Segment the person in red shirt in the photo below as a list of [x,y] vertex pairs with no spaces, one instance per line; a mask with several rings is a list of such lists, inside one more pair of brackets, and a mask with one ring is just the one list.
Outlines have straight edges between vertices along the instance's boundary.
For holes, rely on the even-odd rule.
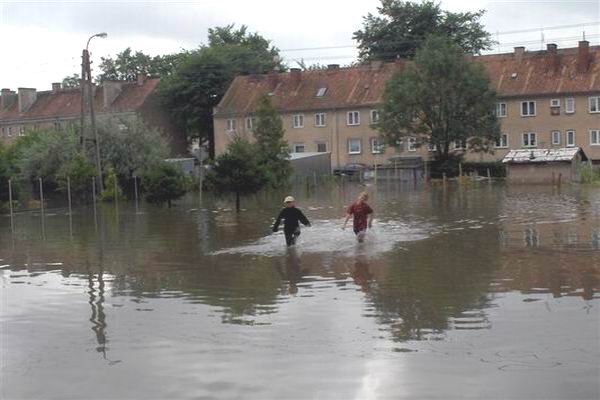
[[363,242],[365,237],[367,228],[372,228],[373,210],[366,202],[369,196],[367,192],[362,192],[358,197],[356,201],[347,208],[347,216],[342,229],[345,229],[348,221],[353,216],[353,229],[359,242]]

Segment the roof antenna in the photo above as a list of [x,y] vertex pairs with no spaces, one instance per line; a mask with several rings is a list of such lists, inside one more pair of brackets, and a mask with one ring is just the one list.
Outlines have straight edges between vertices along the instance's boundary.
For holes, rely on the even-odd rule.
[[587,40],[586,39],[585,34],[585,30],[583,30],[583,41]]

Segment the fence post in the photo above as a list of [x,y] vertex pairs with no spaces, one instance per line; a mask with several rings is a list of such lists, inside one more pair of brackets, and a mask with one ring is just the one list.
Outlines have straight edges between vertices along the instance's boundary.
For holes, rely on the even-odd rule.
[[42,215],[43,217],[44,211],[44,205],[43,186],[43,182],[41,176],[39,179],[40,203],[40,207]]
[[95,228],[97,231],[98,223],[97,218],[97,214],[96,193],[96,181],[95,183],[96,178],[94,177],[92,177],[92,194],[93,206],[94,218]]
[[313,177],[315,189],[317,186],[317,173],[315,169],[313,172]]
[[487,174],[488,180],[491,180],[491,173],[490,168],[487,168]]
[[447,181],[446,173],[444,171],[443,173],[442,179],[443,181],[443,186],[446,187]]
[[463,174],[462,163],[461,161],[459,164],[459,177],[462,178]]
[[71,191],[70,178],[68,175],[67,180],[67,185],[68,203],[69,215],[73,214],[72,213],[72,208]]
[[13,206],[12,187],[12,179],[10,179],[8,180],[9,200],[10,218],[11,228],[11,232],[14,232],[14,228],[13,211]]
[[134,175],[133,177],[134,179],[134,191],[135,199],[136,209],[138,205],[138,189],[137,180],[137,176]]
[[118,207],[118,187],[117,178],[115,175],[114,184],[114,192],[115,206]]

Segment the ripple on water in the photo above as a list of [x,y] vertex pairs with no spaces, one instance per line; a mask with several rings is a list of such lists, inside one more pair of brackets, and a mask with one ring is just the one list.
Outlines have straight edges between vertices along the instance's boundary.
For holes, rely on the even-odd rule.
[[[392,221],[384,221],[375,223],[373,229],[369,230],[364,243],[358,244],[352,231],[351,223],[346,230],[342,230],[343,219],[317,221],[310,227],[304,228],[296,246],[299,251],[310,253],[346,253],[352,251],[355,256],[357,249],[364,256],[375,256],[392,250],[398,243],[422,240],[431,236],[436,230],[434,226],[428,223],[416,223],[412,224]],[[242,254],[272,256],[279,256],[287,253],[282,231],[266,236],[248,244],[236,247],[223,249],[211,253],[212,255],[233,254]]]

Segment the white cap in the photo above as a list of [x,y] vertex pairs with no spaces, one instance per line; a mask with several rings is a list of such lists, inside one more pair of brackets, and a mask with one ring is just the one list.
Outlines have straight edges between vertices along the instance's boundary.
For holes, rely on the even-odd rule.
[[291,196],[287,196],[284,200],[284,203],[293,202],[295,202],[295,198]]

